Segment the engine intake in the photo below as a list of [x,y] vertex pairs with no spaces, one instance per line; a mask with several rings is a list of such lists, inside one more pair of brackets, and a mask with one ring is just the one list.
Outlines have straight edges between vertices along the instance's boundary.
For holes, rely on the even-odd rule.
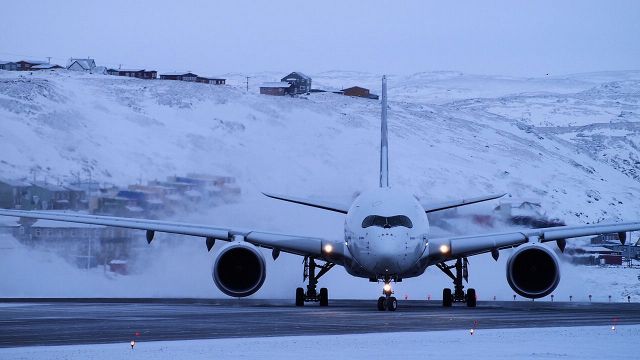
[[213,266],[212,273],[212,277],[217,287],[224,293],[233,297],[245,297],[254,293],[260,289],[264,282],[266,277],[266,267],[264,258],[260,251],[254,246],[248,243],[231,243],[221,250]]
[[551,293],[557,286],[560,280],[560,271],[556,254],[546,247],[540,244],[525,244],[517,248],[515,252],[509,259],[507,263],[507,280],[511,288],[518,294],[527,298],[541,298]]

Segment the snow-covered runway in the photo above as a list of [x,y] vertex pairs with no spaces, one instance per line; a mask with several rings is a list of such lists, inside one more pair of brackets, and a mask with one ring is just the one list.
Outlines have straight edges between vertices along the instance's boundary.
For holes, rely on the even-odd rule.
[[609,325],[585,327],[505,329],[477,329],[472,336],[468,329],[428,332],[409,332],[338,335],[299,336],[151,342],[138,341],[133,349],[125,342],[115,344],[26,347],[0,349],[0,358],[7,360],[16,359],[91,359],[100,360],[125,359],[208,359],[298,359],[302,358],[359,359],[378,359],[387,358],[404,359],[471,358],[475,360],[490,359],[618,359],[632,359],[637,353],[637,340],[640,336],[640,325],[618,326],[614,331]]
[[133,339],[140,342],[229,338],[246,338],[411,332],[454,330],[465,332],[474,327],[480,332],[490,329],[596,326],[608,329],[612,326],[640,326],[640,303],[586,303],[513,301],[480,302],[477,308],[471,309],[462,305],[451,308],[442,308],[439,301],[400,301],[397,312],[377,312],[374,301],[352,300],[335,300],[325,309],[312,304],[299,309],[294,306],[292,300],[228,299],[48,299],[34,300],[26,304],[5,299],[0,302],[0,347],[67,345],[107,343],[127,343]]

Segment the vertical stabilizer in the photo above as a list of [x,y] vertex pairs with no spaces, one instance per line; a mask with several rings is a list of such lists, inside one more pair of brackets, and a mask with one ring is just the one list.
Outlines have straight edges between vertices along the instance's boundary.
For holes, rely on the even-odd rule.
[[382,81],[381,119],[381,137],[380,160],[380,187],[389,187],[388,176],[388,141],[387,118],[387,91],[386,76],[382,76]]

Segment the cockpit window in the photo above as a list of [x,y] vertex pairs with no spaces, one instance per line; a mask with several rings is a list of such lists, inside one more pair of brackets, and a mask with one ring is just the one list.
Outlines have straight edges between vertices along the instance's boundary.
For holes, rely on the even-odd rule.
[[373,226],[385,228],[389,228],[396,227],[400,226],[412,229],[413,225],[410,219],[406,216],[402,215],[398,215],[389,217],[385,217],[376,215],[370,215],[365,218],[362,223],[362,228],[367,228]]

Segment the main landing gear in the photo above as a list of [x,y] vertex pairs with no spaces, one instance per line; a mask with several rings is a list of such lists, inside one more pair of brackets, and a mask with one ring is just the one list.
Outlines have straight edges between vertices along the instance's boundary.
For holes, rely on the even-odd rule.
[[[319,292],[316,291],[316,287],[318,282],[318,279],[328,272],[335,264],[327,262],[319,266],[316,262],[314,258],[304,257],[304,267],[303,280],[308,280],[307,290],[305,294],[304,289],[300,287],[296,289],[296,306],[303,306],[305,302],[319,302],[319,306],[328,306],[328,292],[327,288],[321,288]],[[316,268],[320,269],[316,275]]]
[[389,278],[385,278],[385,284],[383,287],[383,296],[379,297],[377,304],[378,311],[385,311],[383,310],[394,311],[397,309],[397,300],[395,297],[391,296],[393,293],[390,282]]
[[[468,261],[466,257],[462,258],[457,258],[455,264],[449,265],[442,263],[437,264],[437,267],[452,279],[454,284],[454,291],[448,288],[443,289],[443,307],[451,307],[454,302],[465,302],[468,307],[476,307],[476,301],[477,301],[475,289],[471,288],[468,288],[465,295],[464,288],[462,283],[463,279],[468,283]],[[452,269],[455,269],[455,275],[453,274]]]

